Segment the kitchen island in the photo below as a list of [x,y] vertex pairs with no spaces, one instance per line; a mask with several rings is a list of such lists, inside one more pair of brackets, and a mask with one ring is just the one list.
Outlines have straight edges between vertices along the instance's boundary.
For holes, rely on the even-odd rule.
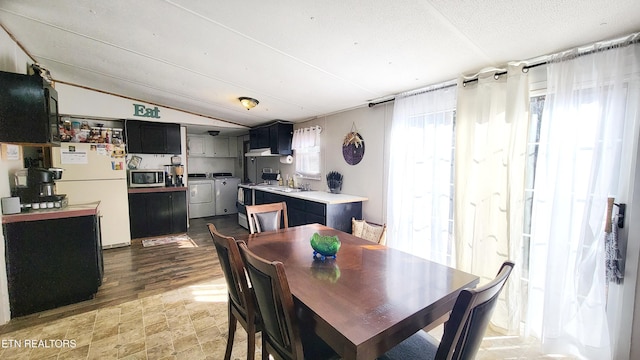
[[100,233],[99,202],[83,204],[73,204],[61,209],[34,210],[19,214],[3,216],[2,221],[5,240],[5,254],[11,317],[22,316],[90,299],[94,296],[102,282],[103,271],[102,252]]
[[[351,232],[351,218],[362,219],[362,203],[369,199],[356,195],[338,194],[322,191],[301,191],[297,189],[279,186],[258,184],[260,185],[240,185],[245,191],[252,191],[251,204],[260,204],[280,202],[286,202],[289,226],[295,226],[314,223],[318,223],[346,232]],[[240,205],[240,211],[246,213],[245,209]]]

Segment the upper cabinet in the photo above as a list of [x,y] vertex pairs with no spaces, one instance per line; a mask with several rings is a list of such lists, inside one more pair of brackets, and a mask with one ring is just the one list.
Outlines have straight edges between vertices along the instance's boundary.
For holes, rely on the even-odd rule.
[[266,126],[254,128],[249,131],[250,141],[250,149],[257,149],[270,148],[270,143],[269,130],[270,128]]
[[9,143],[48,145],[60,146],[60,136],[57,92],[39,75],[28,75],[6,72],[0,72],[0,142]]
[[165,123],[131,120],[126,120],[125,125],[125,134],[128,153],[139,154],[181,154],[180,124],[172,123]]
[[229,138],[226,138],[212,137],[213,149],[213,156],[216,157],[230,157],[229,140]]
[[202,157],[206,156],[206,146],[205,142],[206,138],[201,135],[187,135],[187,151],[189,156]]
[[293,124],[278,121],[271,124],[251,129],[249,133],[250,139],[250,149],[257,149],[270,148],[272,154],[277,155],[291,155],[292,153],[291,147],[293,132]]
[[215,137],[208,135],[190,135],[186,138],[188,139],[188,155],[194,157],[237,157],[237,138],[233,137]]

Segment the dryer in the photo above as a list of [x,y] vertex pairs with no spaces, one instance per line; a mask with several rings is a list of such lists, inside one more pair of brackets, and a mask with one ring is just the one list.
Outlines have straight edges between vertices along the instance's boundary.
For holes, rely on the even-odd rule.
[[204,173],[188,174],[189,204],[189,218],[198,218],[215,216],[216,212],[215,193],[215,181]]

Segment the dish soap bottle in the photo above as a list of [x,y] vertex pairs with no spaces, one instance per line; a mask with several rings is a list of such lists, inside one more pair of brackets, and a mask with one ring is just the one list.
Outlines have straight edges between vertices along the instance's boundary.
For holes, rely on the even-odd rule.
[[294,188],[294,180],[292,176],[290,179],[289,177],[288,183],[288,187],[293,188]]
[[277,177],[278,185],[281,186],[283,186],[283,180],[279,172],[277,175]]

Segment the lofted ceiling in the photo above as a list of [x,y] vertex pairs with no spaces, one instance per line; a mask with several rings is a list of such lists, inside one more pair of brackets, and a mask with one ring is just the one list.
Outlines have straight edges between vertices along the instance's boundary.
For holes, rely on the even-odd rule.
[[[251,127],[277,119],[298,122],[356,107],[406,91],[472,74],[485,67],[502,65],[511,60],[525,60],[578,46],[622,36],[640,30],[640,0],[544,0],[540,1],[520,0],[455,1],[447,0],[363,0],[337,1],[286,0],[270,1],[259,0],[231,1],[209,0],[55,0],[1,0],[0,5],[0,23],[34,60],[50,71],[54,80],[81,86]],[[237,100],[242,96],[257,98],[261,104],[247,112]]]

